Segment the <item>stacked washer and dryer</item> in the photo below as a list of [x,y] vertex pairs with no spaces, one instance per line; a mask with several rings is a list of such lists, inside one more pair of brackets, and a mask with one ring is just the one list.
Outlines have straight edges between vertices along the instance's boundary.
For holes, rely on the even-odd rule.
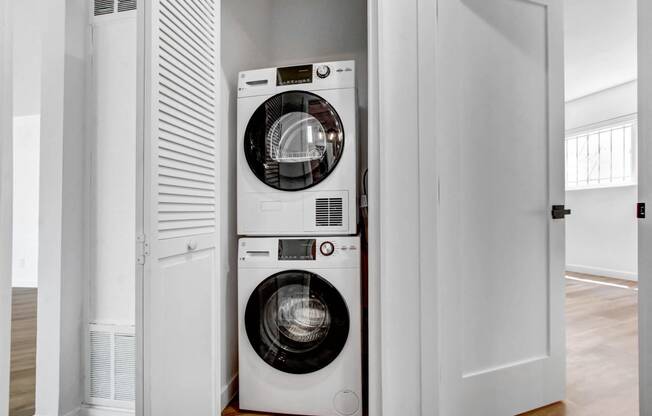
[[357,106],[354,61],[342,61],[246,71],[238,75],[238,233],[241,237],[238,250],[239,360],[240,408],[248,410],[292,414],[327,416],[362,415],[361,322],[361,242],[358,233],[358,165]]

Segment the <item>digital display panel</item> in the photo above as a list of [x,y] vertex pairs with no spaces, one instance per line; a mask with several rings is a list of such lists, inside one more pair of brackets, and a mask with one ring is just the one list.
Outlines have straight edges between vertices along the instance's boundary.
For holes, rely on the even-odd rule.
[[279,239],[278,254],[278,260],[295,261],[316,260],[316,240],[314,239]]
[[313,65],[302,65],[300,66],[286,67],[277,69],[277,86],[282,86],[300,84],[311,83],[313,79]]

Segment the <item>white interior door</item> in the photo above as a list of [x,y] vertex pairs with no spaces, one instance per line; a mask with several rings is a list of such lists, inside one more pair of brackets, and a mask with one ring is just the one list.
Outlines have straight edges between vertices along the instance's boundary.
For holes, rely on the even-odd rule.
[[211,0],[160,0],[144,3],[140,21],[144,47],[141,78],[144,91],[142,125],[144,132],[144,225],[143,250],[145,262],[142,290],[142,333],[143,377],[142,408],[145,415],[160,416],[176,416],[180,415],[213,416],[218,414],[219,390],[216,379],[218,362],[217,281],[216,164],[218,60],[219,54],[219,2]]
[[471,416],[514,415],[564,399],[565,386],[564,281],[564,219],[552,219],[551,206],[564,204],[563,96],[563,55],[562,0],[439,0],[437,64],[438,80],[437,101],[438,111],[437,136],[439,176],[439,240],[441,404],[441,415]]
[[12,279],[12,221],[13,177],[12,122],[13,118],[12,103],[12,66],[11,15],[9,11],[10,5],[8,0],[0,0],[0,416],[8,416],[9,403],[10,364],[12,291],[11,283]]

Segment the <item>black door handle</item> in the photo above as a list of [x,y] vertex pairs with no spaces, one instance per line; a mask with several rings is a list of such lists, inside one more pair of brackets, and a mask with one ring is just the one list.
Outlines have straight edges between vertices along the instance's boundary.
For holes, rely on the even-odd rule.
[[564,219],[567,215],[571,215],[572,211],[570,209],[566,209],[564,205],[553,205],[551,214],[553,219]]

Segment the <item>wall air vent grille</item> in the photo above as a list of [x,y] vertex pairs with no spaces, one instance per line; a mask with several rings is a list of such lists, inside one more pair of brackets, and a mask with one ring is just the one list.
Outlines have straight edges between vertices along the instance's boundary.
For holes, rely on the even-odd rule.
[[116,334],[114,338],[114,352],[115,356],[114,367],[114,384],[115,400],[126,401],[135,401],[135,392],[136,388],[135,383],[136,361],[136,345],[135,336],[127,334]]
[[315,219],[317,227],[341,227],[343,224],[343,198],[316,198],[316,204]]
[[157,130],[155,140],[158,148],[157,157],[158,231],[158,239],[171,239],[213,233],[216,229],[216,137],[217,133],[216,106],[217,64],[216,60],[217,41],[215,28],[217,24],[213,1],[160,0],[158,4],[157,63],[156,99]]
[[97,16],[112,14],[114,11],[114,0],[94,0],[94,15]]
[[90,333],[90,378],[89,376],[90,387],[89,392],[91,397],[102,399],[111,399],[112,394],[111,390],[112,368],[111,370],[112,353],[111,349],[112,339],[112,334],[106,332],[91,330]]
[[137,6],[137,1],[135,0],[118,0],[118,12],[124,12],[134,10],[136,10]]
[[86,400],[89,404],[123,408],[133,408],[135,400],[136,343],[133,326],[123,326],[91,324],[89,328],[89,356],[87,369],[88,375],[88,396]]

